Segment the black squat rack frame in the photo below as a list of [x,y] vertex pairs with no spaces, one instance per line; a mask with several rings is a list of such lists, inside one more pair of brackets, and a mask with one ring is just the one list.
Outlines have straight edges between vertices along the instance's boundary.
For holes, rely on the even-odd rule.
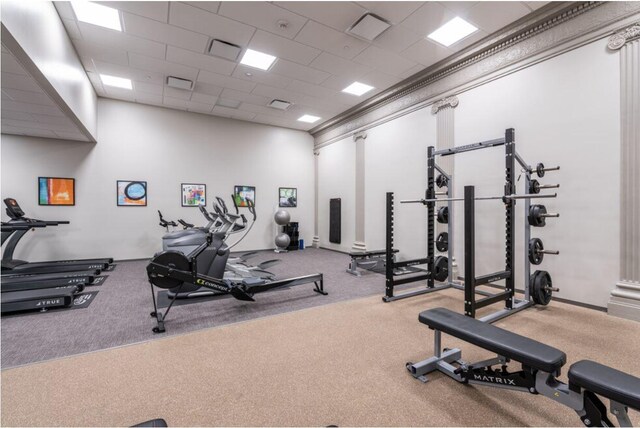
[[[505,138],[492,140],[436,151],[433,146],[428,147],[427,187],[424,199],[400,201],[403,203],[420,203],[427,207],[427,256],[423,258],[396,261],[394,257],[394,192],[387,193],[386,246],[386,291],[382,301],[388,302],[451,288],[459,289],[465,291],[465,315],[475,318],[477,309],[504,301],[504,308],[482,318],[483,321],[493,322],[540,302],[532,300],[529,259],[526,254],[524,299],[515,298],[515,232],[516,200],[525,199],[525,216],[529,215],[531,198],[555,198],[557,194],[538,194],[540,188],[558,188],[558,185],[540,186],[532,193],[531,174],[536,173],[541,177],[547,171],[559,170],[559,167],[546,168],[540,163],[537,169],[532,169],[517,153],[515,147],[515,132],[512,127],[505,131]],[[446,179],[448,189],[453,189],[453,177],[449,175],[436,164],[436,156],[447,156],[497,146],[505,146],[505,175],[504,194],[500,196],[476,197],[474,186],[466,186],[464,190],[464,198],[435,198],[443,192],[436,192],[434,185],[436,170]],[[504,203],[505,213],[505,265],[504,270],[479,276],[475,272],[475,200],[500,200]],[[440,267],[436,266],[435,248],[435,231],[436,203],[447,202],[448,212],[447,281],[436,285],[436,272]],[[465,280],[463,284],[454,281],[452,277],[453,243],[453,202],[464,201]],[[427,287],[394,295],[394,286],[423,280],[427,281]],[[519,163],[525,176],[525,194],[516,196],[516,162]],[[479,286],[488,285],[501,280],[505,280],[505,286],[495,285],[503,290],[496,293],[475,289]],[[525,221],[525,242],[529,242],[531,221]],[[536,290],[551,295],[551,291],[557,291],[548,284],[541,285],[545,290]],[[412,268],[410,267],[427,264],[426,270]],[[557,217],[560,215],[543,213],[544,217]],[[417,274],[407,276],[407,269]],[[552,255],[558,252],[547,252]]]

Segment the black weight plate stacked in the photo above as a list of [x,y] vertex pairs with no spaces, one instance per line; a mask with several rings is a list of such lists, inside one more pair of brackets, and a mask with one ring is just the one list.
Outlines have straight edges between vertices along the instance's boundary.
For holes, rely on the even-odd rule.
[[436,179],[435,181],[438,188],[441,188],[448,185],[448,180],[441,174],[439,174]]
[[536,167],[536,173],[540,178],[544,177],[545,174],[544,165],[543,163],[538,163]]
[[441,252],[446,252],[448,249],[448,233],[446,232],[441,232],[438,236],[435,243],[437,249]]
[[441,282],[446,280],[448,277],[448,261],[447,257],[441,256],[435,257],[434,266],[434,279]]
[[440,208],[439,207],[437,214],[437,220],[439,223],[446,224],[448,223],[448,207],[444,206]]
[[546,218],[542,215],[547,213],[545,205],[534,204],[536,205],[531,205],[529,210],[528,221],[531,226],[538,227],[544,227],[546,224]]
[[530,294],[535,304],[546,305],[550,302],[552,295],[552,282],[550,274],[546,271],[540,271],[536,270],[530,277]]
[[540,192],[540,184],[538,180],[534,179],[533,178],[530,182],[529,187],[529,194],[539,194]]
[[539,238],[532,238],[529,242],[529,252],[528,256],[531,264],[538,265],[542,263],[544,257],[544,253],[540,252],[544,250],[543,241]]

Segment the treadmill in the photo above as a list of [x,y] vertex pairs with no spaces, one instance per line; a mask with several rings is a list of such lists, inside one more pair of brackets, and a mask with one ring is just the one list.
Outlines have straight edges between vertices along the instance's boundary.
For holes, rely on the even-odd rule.
[[[70,272],[82,270],[100,270],[108,268],[113,261],[112,258],[78,259],[72,260],[58,260],[39,262],[29,262],[12,258],[13,254],[18,243],[23,236],[27,233],[30,228],[13,231],[6,239],[3,231],[3,238],[8,240],[2,258],[2,269],[3,273],[9,272],[14,273],[43,273]],[[51,221],[39,220],[26,217],[24,212],[20,207],[17,201],[12,198],[5,198],[6,212],[11,219],[7,224],[19,226],[30,226],[34,224],[49,226],[56,226],[60,224],[69,224],[69,221]]]
[[84,286],[81,284],[62,287],[34,290],[16,291],[12,292],[2,293],[0,299],[0,310],[2,314],[14,312],[33,310],[37,309],[44,312],[51,308],[69,307],[73,305],[75,295],[83,290]]
[[[64,272],[49,274],[15,274],[3,275],[1,281],[2,282],[0,292],[5,292],[65,286],[80,284],[86,285],[92,283],[96,277],[100,272],[98,269],[91,271]],[[43,225],[33,226],[37,223],[33,223],[28,226],[2,222],[2,244],[14,231],[21,230],[29,230],[31,226],[36,227],[43,227]]]

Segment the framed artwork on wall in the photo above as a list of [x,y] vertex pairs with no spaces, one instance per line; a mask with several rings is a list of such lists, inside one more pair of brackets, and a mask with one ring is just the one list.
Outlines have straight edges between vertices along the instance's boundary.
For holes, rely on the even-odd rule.
[[39,205],[70,206],[75,206],[75,178],[45,177],[38,177],[38,201]]
[[251,186],[235,185],[234,190],[233,196],[235,205],[238,207],[248,207],[247,199],[249,199],[255,204],[255,187]]
[[142,181],[117,180],[117,206],[147,206],[147,181]]
[[196,207],[200,205],[206,205],[206,184],[181,183],[181,201],[182,207]]
[[279,187],[279,207],[297,207],[297,188],[293,188]]

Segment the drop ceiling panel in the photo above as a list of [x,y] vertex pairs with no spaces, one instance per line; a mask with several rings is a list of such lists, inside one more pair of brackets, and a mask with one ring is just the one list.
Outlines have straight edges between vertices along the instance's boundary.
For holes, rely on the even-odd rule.
[[[267,2],[251,1],[226,1],[221,4],[218,14],[253,26],[271,33],[291,39],[295,37],[307,21],[307,18],[301,16]],[[279,24],[287,24],[282,26]]]
[[275,73],[314,84],[319,84],[331,76],[331,74],[317,69],[302,65],[289,61],[283,59],[279,59],[271,70]]
[[[285,89],[292,80],[291,78],[280,74],[276,74],[272,72],[268,72],[242,65],[238,65],[232,75],[232,77],[258,84],[262,84]],[[276,61],[276,65],[282,60],[280,59]]]
[[79,21],[78,25],[84,40],[90,43],[109,46],[109,47],[127,51],[161,59],[165,58],[165,44],[133,36],[126,33],[99,27]]
[[276,5],[284,8],[340,31],[345,31],[361,17],[367,11],[363,7],[351,2],[339,1],[333,2],[311,1],[293,1],[291,2],[275,2]]
[[369,44],[343,32],[340,32],[331,28],[315,22],[310,21],[298,35],[295,40],[308,45],[347,59],[352,59],[369,46]]
[[176,26],[200,33],[238,45],[246,45],[255,31],[255,28],[213,13],[207,12],[202,9],[176,2],[171,4],[169,16],[169,23]]
[[207,36],[153,20],[128,13],[123,13],[124,27],[124,31],[129,34],[147,39],[154,40],[173,46],[198,52],[203,52],[209,39]]
[[475,5],[470,9],[464,12],[461,16],[488,33],[492,33],[512,22],[514,22],[532,11],[527,6],[519,2],[503,2],[483,1]]
[[103,5],[114,8],[158,21],[166,23],[168,15],[169,2],[149,1],[98,1]]
[[[119,9],[124,23],[124,32],[113,31],[77,21],[69,2],[54,2],[98,95],[173,108],[308,130],[317,125],[297,122],[298,114],[315,114],[327,120],[387,88],[484,37],[495,27],[504,25],[535,9],[539,4],[488,2],[329,2],[102,2],[107,6]],[[276,56],[276,62],[266,71],[240,64],[241,53],[236,62],[209,55],[208,48],[213,38],[239,45],[243,52],[248,48]],[[476,21],[481,28],[477,33],[447,48],[426,39],[427,35],[460,13]],[[367,11],[395,24],[370,43],[349,35],[345,32]],[[133,79],[133,91],[104,87],[98,73]],[[194,92],[176,92],[165,87],[168,75],[194,80]],[[356,80],[375,87],[361,98],[340,92]],[[280,114],[266,106],[274,97],[295,103],[288,111]],[[15,74],[7,79],[10,89],[29,90],[29,83]],[[238,109],[214,105],[220,98],[241,103]],[[12,67],[3,57],[3,68]]]
[[393,75],[399,75],[415,66],[416,62],[407,59],[397,54],[382,49],[375,46],[370,46],[353,60],[366,65],[377,70]]
[[388,21],[394,24],[400,23],[419,8],[422,4],[422,2],[410,1],[366,1],[364,2],[357,2],[357,4],[366,9],[366,10],[386,19]]
[[249,48],[263,52],[302,64],[307,65],[322,52],[320,50],[279,36],[272,34],[258,29],[248,45]]

